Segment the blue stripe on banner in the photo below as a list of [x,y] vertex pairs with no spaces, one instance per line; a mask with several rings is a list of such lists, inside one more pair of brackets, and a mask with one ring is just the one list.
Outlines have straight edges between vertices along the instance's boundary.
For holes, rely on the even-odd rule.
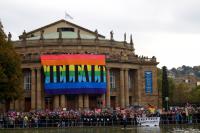
[[85,89],[80,88],[78,89],[49,89],[45,90],[45,93],[50,94],[104,94],[106,93],[106,89],[104,88],[105,89],[93,88],[83,88]]
[[46,90],[53,89],[72,89],[74,91],[75,89],[82,88],[84,90],[85,88],[89,88],[94,89],[92,88],[97,88],[101,89],[106,88],[106,84],[105,82],[103,83],[51,83],[45,84],[45,88]]

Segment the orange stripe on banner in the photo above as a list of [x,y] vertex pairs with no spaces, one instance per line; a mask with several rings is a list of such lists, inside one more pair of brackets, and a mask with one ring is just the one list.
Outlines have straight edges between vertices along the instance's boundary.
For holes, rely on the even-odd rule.
[[41,60],[61,60],[68,59],[66,60],[71,59],[94,59],[101,60],[105,60],[105,55],[98,55],[84,54],[76,54],[68,55],[64,54],[60,54],[58,55],[43,55],[41,56]]
[[105,60],[91,59],[83,59],[85,60],[81,59],[83,60],[77,59],[66,59],[68,60],[64,59],[66,60],[43,60],[41,61],[42,65],[105,65]]

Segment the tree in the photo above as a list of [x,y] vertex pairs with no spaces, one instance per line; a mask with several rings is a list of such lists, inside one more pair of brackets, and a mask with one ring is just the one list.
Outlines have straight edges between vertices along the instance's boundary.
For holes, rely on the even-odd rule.
[[162,88],[162,70],[159,68],[157,68],[157,80],[158,94],[159,97],[158,106],[161,107],[160,105],[162,104],[162,102],[160,103],[160,99],[162,99],[162,94],[161,96]]
[[193,103],[198,104],[200,103],[200,86],[196,86],[198,87],[193,88],[189,96],[189,102]]
[[173,99],[174,95],[174,91],[176,87],[175,83],[173,78],[168,77],[169,91],[169,103],[172,104],[174,103],[174,97]]
[[168,81],[167,70],[166,66],[163,66],[162,69],[162,96],[163,108],[165,108],[165,111],[168,111],[168,107],[169,93],[169,85]]
[[22,93],[23,95],[22,82],[22,78],[21,63],[19,55],[16,53],[11,41],[7,41],[5,37],[5,35],[3,31],[2,26],[0,26],[0,93],[0,100],[1,102],[4,101],[8,102],[14,100],[15,100],[21,96]]
[[188,102],[190,102],[189,98],[191,93],[191,92],[188,85],[185,83],[179,83],[181,84],[177,84],[172,93],[173,93],[172,100],[173,98],[173,104],[176,105],[183,105]]

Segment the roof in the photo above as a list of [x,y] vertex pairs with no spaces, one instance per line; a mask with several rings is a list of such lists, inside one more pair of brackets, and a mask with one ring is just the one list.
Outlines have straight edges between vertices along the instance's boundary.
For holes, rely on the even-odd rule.
[[[76,27],[82,30],[86,31],[95,35],[97,34],[95,32],[80,26],[70,22],[63,19],[60,20],[55,22],[54,22],[45,26],[39,28],[26,33],[28,35],[32,34],[32,33],[40,31],[46,28],[50,27],[59,23],[64,22],[71,25]],[[104,38],[106,37],[100,34],[98,34],[99,37]],[[20,35],[19,38],[22,38],[22,35]]]

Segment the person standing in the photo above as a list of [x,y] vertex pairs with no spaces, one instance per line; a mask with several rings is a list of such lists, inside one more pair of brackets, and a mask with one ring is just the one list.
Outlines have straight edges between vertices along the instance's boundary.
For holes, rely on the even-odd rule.
[[124,130],[126,128],[127,124],[127,118],[125,112],[123,115],[123,122]]

